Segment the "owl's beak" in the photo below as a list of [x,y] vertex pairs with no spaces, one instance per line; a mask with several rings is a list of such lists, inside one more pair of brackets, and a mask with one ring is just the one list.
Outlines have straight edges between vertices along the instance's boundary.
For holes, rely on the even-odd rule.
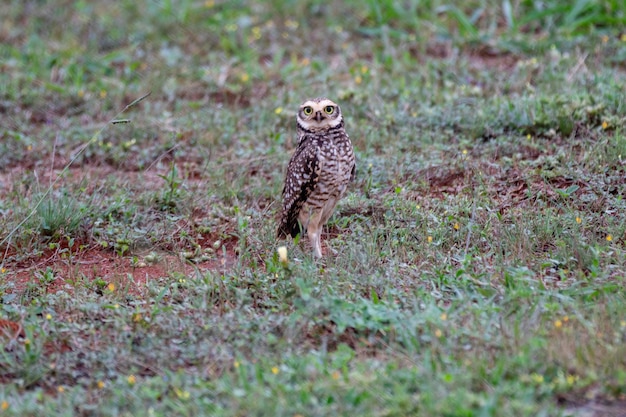
[[315,120],[319,123],[324,117],[321,111],[317,111],[315,116]]

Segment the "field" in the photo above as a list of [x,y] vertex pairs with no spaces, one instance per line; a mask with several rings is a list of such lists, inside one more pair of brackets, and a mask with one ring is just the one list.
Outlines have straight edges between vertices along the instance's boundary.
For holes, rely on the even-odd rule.
[[[21,416],[626,416],[626,400],[626,5],[621,1],[432,0],[338,1],[109,1],[29,0],[0,3],[0,415]],[[340,103],[357,156],[357,176],[323,234],[324,260],[315,260],[307,243],[275,240],[285,168],[295,144],[295,111],[304,99],[323,95]],[[288,262],[280,261],[276,249],[286,245]]]

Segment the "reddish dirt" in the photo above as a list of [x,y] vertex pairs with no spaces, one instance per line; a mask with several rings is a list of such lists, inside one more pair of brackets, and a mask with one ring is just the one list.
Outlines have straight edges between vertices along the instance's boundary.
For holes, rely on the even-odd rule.
[[[50,268],[55,279],[41,286],[50,293],[62,289],[68,292],[77,281],[101,279],[108,284],[113,283],[118,290],[126,290],[132,293],[139,293],[148,280],[173,276],[179,274],[185,276],[200,275],[209,270],[219,271],[231,268],[236,259],[235,251],[236,239],[218,236],[203,236],[207,246],[218,240],[222,241],[226,252],[221,246],[210,259],[195,263],[177,256],[185,249],[166,251],[157,251],[156,262],[145,261],[147,253],[133,253],[128,256],[119,256],[112,248],[103,248],[94,242],[75,242],[69,257],[62,249],[67,249],[67,242],[61,241],[58,249],[46,249],[39,255],[19,255],[19,250],[11,246],[1,248],[0,262],[7,281],[13,283],[13,292],[25,291],[29,283],[39,279]],[[81,192],[92,194],[111,175],[124,178],[120,185],[131,191],[160,190],[163,185],[163,167],[152,166],[144,170],[139,170],[132,166],[122,170],[106,163],[91,164],[87,161],[77,161],[63,174],[63,169],[70,161],[67,155],[39,160],[33,152],[28,159],[0,171],[0,199],[11,193],[25,193],[27,198],[32,197],[30,190],[22,190],[20,178],[34,173],[42,189],[53,183],[59,175],[64,175],[60,183],[87,184]],[[187,174],[185,182],[191,189],[201,186],[203,178],[196,163],[192,161],[183,161],[178,169]],[[194,228],[189,224],[181,224],[181,229]]]
[[164,253],[158,254],[158,261],[151,264],[144,261],[142,256],[137,256],[138,262],[134,263],[132,257],[121,257],[109,250],[93,249],[74,255],[69,259],[55,254],[31,261],[27,266],[10,264],[5,266],[7,276],[10,281],[14,283],[14,291],[22,291],[26,288],[28,283],[39,278],[48,268],[53,272],[54,280],[46,285],[46,291],[55,292],[61,289],[68,290],[76,282],[86,279],[90,281],[100,278],[108,284],[114,284],[116,288],[126,290],[130,293],[141,293],[148,280],[172,276],[178,274],[189,276],[196,274],[200,275],[209,270],[216,271],[229,269],[233,264],[236,258],[233,248],[227,246],[226,257],[221,252],[211,260],[195,263],[183,260],[171,254]]

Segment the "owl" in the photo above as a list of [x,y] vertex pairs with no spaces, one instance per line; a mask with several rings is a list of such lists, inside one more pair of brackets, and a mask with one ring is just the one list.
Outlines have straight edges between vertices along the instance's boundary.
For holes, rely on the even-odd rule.
[[346,132],[340,106],[325,97],[306,100],[300,107],[296,116],[298,140],[297,147],[288,164],[285,182],[282,194],[283,201],[277,237],[282,239],[288,235],[294,237],[306,231],[314,254],[317,258],[322,258],[321,238],[322,228],[330,217],[337,203],[345,193],[348,185],[355,177],[355,157],[352,144]]

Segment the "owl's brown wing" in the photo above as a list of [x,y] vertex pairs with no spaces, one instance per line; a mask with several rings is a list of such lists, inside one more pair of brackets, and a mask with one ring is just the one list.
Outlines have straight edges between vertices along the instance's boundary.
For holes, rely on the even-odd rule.
[[288,235],[295,237],[303,231],[298,219],[301,209],[313,191],[318,180],[320,169],[320,162],[318,156],[318,145],[316,140],[305,137],[299,144],[288,165],[285,183],[282,194],[283,198],[283,204],[280,221],[277,233],[278,238],[282,238]]

